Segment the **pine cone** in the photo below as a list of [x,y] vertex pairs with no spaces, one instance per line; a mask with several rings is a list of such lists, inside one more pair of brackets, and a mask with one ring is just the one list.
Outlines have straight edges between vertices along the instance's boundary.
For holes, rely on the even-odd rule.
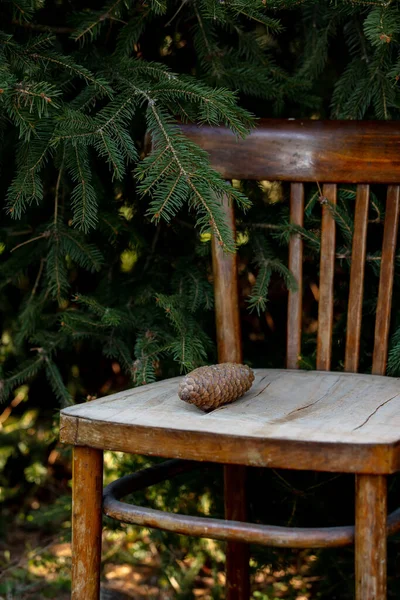
[[178,393],[180,399],[196,406],[204,410],[214,409],[224,404],[233,402],[239,398],[250,389],[254,380],[254,373],[248,366],[240,364],[230,363],[223,363],[221,364],[200,367],[194,370],[184,377],[179,386]]

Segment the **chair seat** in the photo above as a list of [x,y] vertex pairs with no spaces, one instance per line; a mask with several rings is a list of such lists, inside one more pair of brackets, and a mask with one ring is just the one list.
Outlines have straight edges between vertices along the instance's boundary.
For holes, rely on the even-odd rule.
[[370,375],[330,372],[268,369],[257,369],[253,388],[237,401],[207,413],[180,400],[177,394],[180,377],[133,389],[62,410],[60,437],[65,443],[126,452],[185,459],[278,468],[385,474],[400,470],[400,379]]

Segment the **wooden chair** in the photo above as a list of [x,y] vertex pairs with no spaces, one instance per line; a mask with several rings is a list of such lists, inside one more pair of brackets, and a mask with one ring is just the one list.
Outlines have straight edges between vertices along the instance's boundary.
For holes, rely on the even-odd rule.
[[[98,600],[102,520],[102,471],[103,449],[173,458],[161,465],[118,480],[105,489],[103,508],[107,515],[126,522],[184,534],[227,541],[227,599],[243,600],[249,597],[248,543],[294,547],[329,547],[355,543],[356,600],[382,600],[386,598],[386,535],[400,529],[400,509],[387,518],[386,476],[400,470],[400,379],[383,377],[386,366],[394,266],[400,202],[400,123],[336,122],[266,120],[244,141],[238,141],[224,128],[183,126],[184,133],[209,151],[212,163],[225,178],[291,181],[290,213],[292,222],[302,226],[304,207],[304,182],[321,182],[324,197],[335,204],[337,183],[358,183],[355,211],[355,230],[352,254],[344,373],[330,372],[334,290],[335,242],[335,223],[327,207],[323,206],[320,271],[317,347],[317,371],[296,371],[301,350],[303,240],[293,234],[289,250],[289,265],[299,284],[298,291],[289,293],[287,333],[287,370],[257,370],[254,386],[241,400],[207,414],[177,399],[178,377],[68,408],[61,412],[61,441],[74,445],[73,470],[73,535],[72,600]],[[356,474],[356,504],[355,527],[300,529],[246,523],[246,466],[349,473]],[[121,497],[192,467],[195,460],[225,464],[225,492],[226,520],[170,514],[121,502]],[[372,375],[355,374],[358,368],[369,194],[370,183],[388,183],[387,198],[372,367]],[[242,361],[235,257],[224,254],[214,243],[213,255],[219,361]],[[234,229],[233,208],[225,206]]]

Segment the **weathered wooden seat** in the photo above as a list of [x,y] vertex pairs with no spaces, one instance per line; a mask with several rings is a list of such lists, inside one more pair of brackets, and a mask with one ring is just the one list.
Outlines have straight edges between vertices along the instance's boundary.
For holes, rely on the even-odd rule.
[[400,379],[368,375],[332,372],[261,369],[255,371],[256,375],[252,389],[236,402],[207,413],[180,400],[177,394],[180,378],[174,378],[69,408],[63,411],[62,435],[78,444],[97,448],[159,456],[164,456],[167,447],[169,457],[277,468],[306,469],[366,473],[392,473],[400,469]]
[[[287,370],[257,370],[254,386],[240,401],[205,414],[193,406],[182,403],[177,396],[179,377],[62,410],[60,432],[61,440],[74,446],[72,600],[98,600],[101,534],[102,453],[105,449],[178,459],[112,483],[104,492],[104,509],[107,514],[123,521],[194,535],[227,540],[227,595],[230,600],[249,598],[247,542],[298,547],[337,546],[356,542],[356,600],[384,600],[386,596],[386,535],[400,529],[400,510],[387,517],[386,476],[400,470],[400,380],[385,377],[400,199],[400,158],[400,127],[399,123],[290,121],[265,121],[244,141],[238,141],[225,128],[183,126],[184,133],[208,150],[213,164],[227,179],[240,178],[291,181],[290,210],[292,224],[302,225],[304,209],[304,182],[317,182],[322,184],[322,219],[316,371],[296,371],[301,350],[302,310],[302,240],[298,234],[291,235],[288,264],[298,282],[298,289],[289,293],[287,335]],[[356,473],[356,526],[310,529],[294,529],[247,523],[245,487],[246,466]],[[192,461],[225,463],[225,521],[171,514],[130,505],[120,501],[123,496],[192,467]],[[356,201],[344,363],[344,373],[331,372],[335,253],[335,222],[324,200],[336,204],[337,183],[358,183]],[[388,184],[371,375],[355,374],[358,369],[370,183]],[[225,255],[215,242],[212,246],[219,361],[242,361],[235,256]],[[234,230],[233,207],[224,206]]]

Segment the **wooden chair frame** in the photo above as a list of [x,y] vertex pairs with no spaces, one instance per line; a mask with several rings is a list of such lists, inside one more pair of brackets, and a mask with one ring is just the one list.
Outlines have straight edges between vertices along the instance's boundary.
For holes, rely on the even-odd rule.
[[[160,446],[156,452],[148,430],[127,426],[97,428],[64,413],[61,420],[61,441],[74,444],[72,600],[98,600],[101,544],[101,500],[103,449],[190,459],[169,461],[151,469],[125,477],[109,485],[104,492],[104,510],[107,515],[126,522],[196,536],[227,540],[227,599],[244,600],[249,597],[248,543],[308,548],[346,545],[355,542],[356,600],[384,600],[386,596],[386,536],[400,529],[400,509],[387,517],[386,475],[400,470],[400,443],[379,445],[323,444],[249,439],[249,446],[258,452],[257,466],[356,473],[356,527],[298,529],[246,523],[246,466],[255,464],[233,439],[225,436],[223,447],[216,450],[213,437],[202,436],[201,450],[183,435],[171,437],[167,432],[155,431]],[[398,123],[266,120],[245,141],[239,141],[225,128],[183,126],[183,132],[209,152],[213,166],[227,179],[283,180],[291,182],[290,217],[292,223],[302,226],[304,209],[304,182],[317,182],[323,184],[322,195],[335,204],[337,183],[356,183],[357,191],[346,339],[345,372],[358,372],[369,191],[370,183],[389,184],[388,190],[378,297],[372,372],[383,376],[386,368],[395,256],[400,204],[400,187],[400,127]],[[123,496],[192,468],[195,460],[228,463],[225,467],[225,521],[166,513],[121,502]],[[242,362],[237,284],[236,256],[226,254],[213,242],[213,263],[219,361]],[[335,221],[325,205],[322,220],[319,306],[317,344],[317,370],[330,370],[333,317],[333,284],[335,257]],[[287,368],[297,369],[301,346],[302,288],[303,249],[301,237],[293,234],[289,247],[289,267],[299,283],[298,290],[289,292],[288,311]],[[233,208],[224,203],[233,231],[235,227]],[[320,459],[329,451],[329,459]]]

